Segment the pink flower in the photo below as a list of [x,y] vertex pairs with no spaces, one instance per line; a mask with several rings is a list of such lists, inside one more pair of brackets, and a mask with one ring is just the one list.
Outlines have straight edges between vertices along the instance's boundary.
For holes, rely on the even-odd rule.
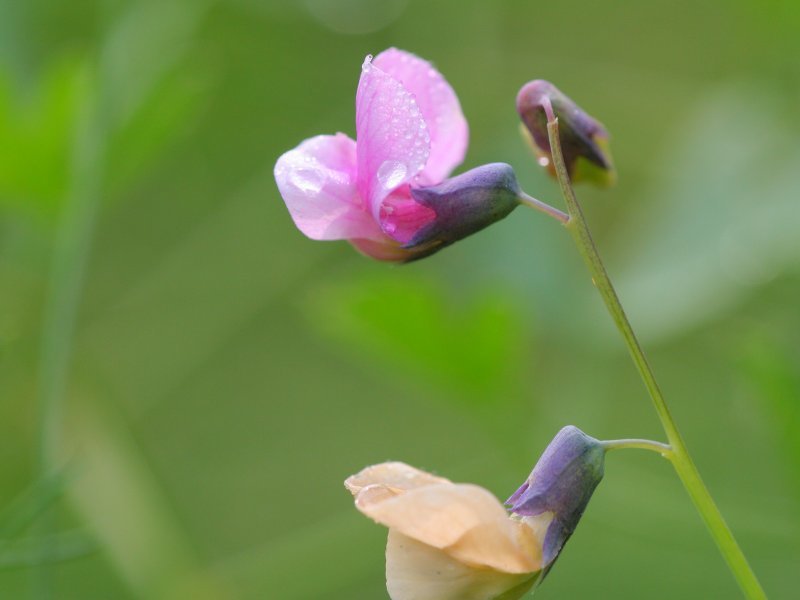
[[356,96],[356,141],[341,133],[310,138],[279,158],[275,167],[276,182],[297,227],[310,238],[317,240],[347,240],[363,253],[379,260],[405,261],[417,256],[413,248],[404,248],[421,229],[436,219],[436,210],[414,200],[410,186],[426,186],[441,183],[464,158],[468,141],[468,127],[455,93],[439,72],[427,62],[407,52],[391,48],[374,57],[366,56]]

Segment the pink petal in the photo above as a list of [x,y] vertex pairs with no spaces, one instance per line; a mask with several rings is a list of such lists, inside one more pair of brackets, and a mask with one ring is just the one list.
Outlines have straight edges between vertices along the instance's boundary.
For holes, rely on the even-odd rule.
[[427,126],[413,96],[396,80],[370,63],[372,57],[368,56],[363,65],[356,98],[357,161],[358,190],[367,203],[376,221],[380,221],[382,202],[392,191],[409,182],[422,170],[428,160],[430,147]]
[[410,251],[405,249],[397,242],[385,235],[384,241],[379,242],[374,240],[366,239],[350,239],[349,241],[354,248],[363,255],[380,261],[393,262],[404,262],[409,261]]
[[459,164],[463,161],[468,145],[468,126],[455,92],[438,71],[428,62],[410,53],[391,47],[374,58],[373,65],[401,83],[405,89],[414,96],[426,123],[430,136],[430,155],[423,171],[421,184],[433,184],[441,182]]
[[435,219],[436,215],[435,211],[415,201],[411,196],[407,185],[394,191],[383,201],[380,212],[380,221],[383,231],[402,244],[409,242],[421,228]]
[[308,237],[317,240],[329,240],[359,238],[377,240],[387,239],[362,201],[356,187],[356,142],[340,133],[334,136],[322,135],[307,139],[296,148],[285,153],[277,161],[274,172],[278,188],[297,227]]

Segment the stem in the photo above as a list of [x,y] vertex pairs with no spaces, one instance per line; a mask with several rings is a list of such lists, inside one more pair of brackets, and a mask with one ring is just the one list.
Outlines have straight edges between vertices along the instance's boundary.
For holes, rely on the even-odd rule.
[[558,119],[553,116],[552,109],[548,112],[548,133],[555,170],[570,217],[566,227],[570,232],[589,270],[593,280],[623,338],[635,365],[649,393],[668,439],[671,450],[668,456],[684,486],[746,597],[751,600],[766,600],[766,595],[710,494],[690,456],[667,405],[650,366],[629,322],[599,255],[572,187],[563,157],[558,128]]
[[566,225],[569,221],[569,215],[552,206],[529,195],[522,191],[520,191],[517,198],[520,204],[527,206],[554,218]]
[[[39,480],[44,481],[54,476],[58,469],[57,458],[59,451],[64,399],[67,385],[75,325],[100,195],[99,183],[97,174],[101,149],[91,102],[88,102],[78,120],[71,169],[71,186],[61,213],[53,251],[44,315],[38,374],[38,425],[36,453],[36,465]],[[42,540],[38,555],[40,559],[33,569],[33,591],[36,598],[53,598],[52,566],[53,542],[47,540],[56,528],[55,515],[45,515],[38,530]]]
[[617,440],[605,440],[600,442],[602,447],[607,450],[626,449],[630,448],[648,450],[657,453],[672,461],[672,449],[670,445],[659,442],[643,439],[621,439]]

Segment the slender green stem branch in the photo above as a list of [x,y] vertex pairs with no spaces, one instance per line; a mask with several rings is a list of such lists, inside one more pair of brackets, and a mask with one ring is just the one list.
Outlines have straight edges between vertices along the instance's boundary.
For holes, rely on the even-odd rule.
[[563,224],[567,224],[569,220],[569,215],[552,206],[533,197],[521,191],[518,196],[518,201],[523,205],[548,215],[558,220]]
[[605,440],[601,441],[601,445],[607,450],[624,449],[630,448],[647,450],[658,453],[671,461],[672,450],[671,445],[644,439],[620,439],[618,440]]
[[599,255],[572,187],[563,156],[559,134],[558,121],[551,108],[548,112],[548,133],[555,170],[570,217],[566,225],[589,269],[592,279],[623,338],[635,365],[650,395],[667,437],[671,450],[668,456],[684,486],[746,597],[751,600],[766,600],[766,595],[710,494],[693,462],[657,383],[653,372],[629,322]]
[[[100,195],[98,176],[100,144],[92,103],[88,101],[77,126],[71,173],[72,177],[71,186],[61,213],[53,251],[47,296],[45,305],[38,374],[38,433],[36,459],[39,479],[43,481],[54,476],[58,469],[57,460],[74,330]],[[39,527],[42,545],[39,551],[40,561],[33,571],[34,597],[49,598],[53,596],[52,565],[53,541],[49,538],[57,527],[53,515],[46,515]]]

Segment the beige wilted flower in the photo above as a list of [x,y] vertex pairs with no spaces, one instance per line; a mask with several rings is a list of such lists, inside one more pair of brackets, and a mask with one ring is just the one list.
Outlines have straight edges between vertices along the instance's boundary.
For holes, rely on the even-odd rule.
[[542,569],[542,550],[544,533],[552,518],[552,512],[525,518],[511,517],[498,499],[485,489],[471,484],[457,484],[399,462],[388,462],[368,467],[345,481],[345,486],[354,495],[356,507],[363,513],[389,529],[386,556],[387,589],[392,600],[515,600],[522,597],[533,585]]

